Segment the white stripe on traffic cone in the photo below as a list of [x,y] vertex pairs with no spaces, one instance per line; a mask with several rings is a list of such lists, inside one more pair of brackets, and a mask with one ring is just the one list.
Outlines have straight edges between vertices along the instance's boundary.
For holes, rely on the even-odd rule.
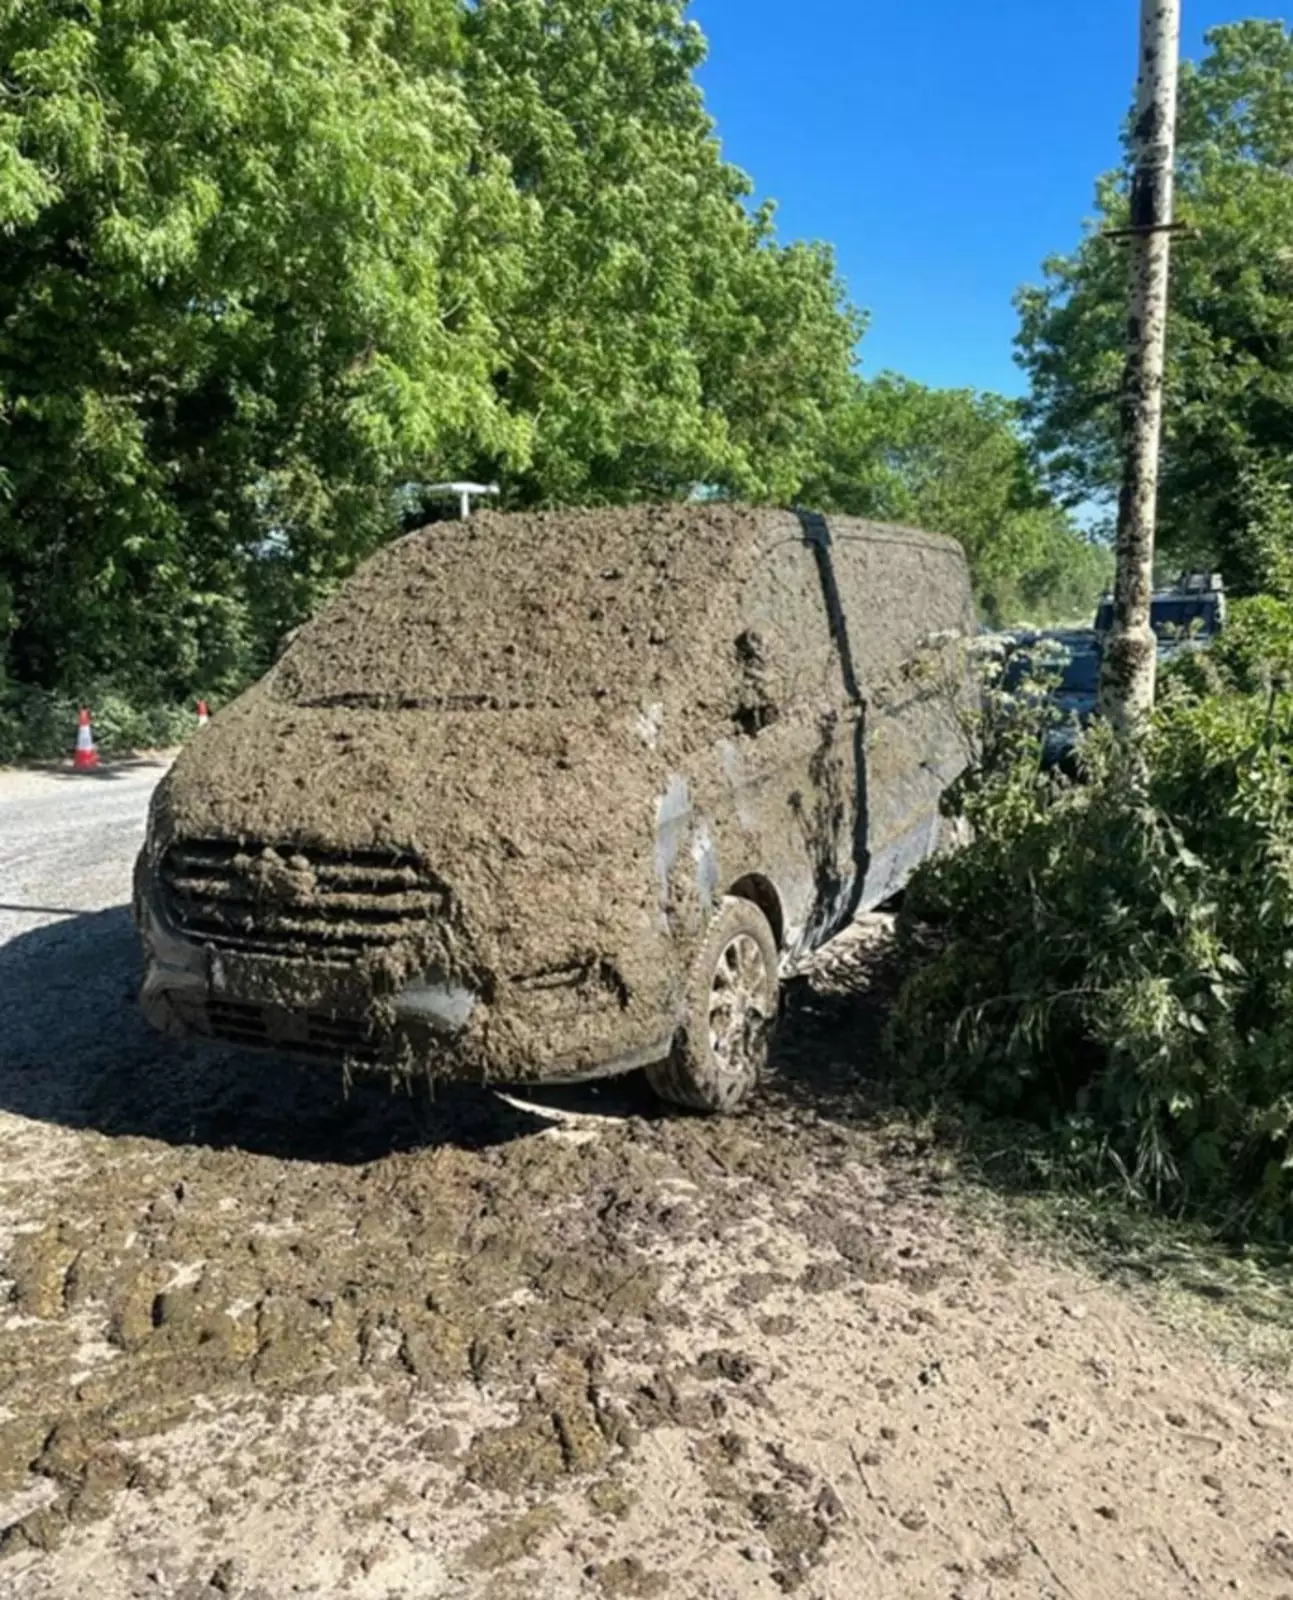
[[98,753],[95,747],[92,732],[90,714],[87,708],[82,707],[80,712],[73,763],[74,769],[88,769],[97,766],[99,759]]

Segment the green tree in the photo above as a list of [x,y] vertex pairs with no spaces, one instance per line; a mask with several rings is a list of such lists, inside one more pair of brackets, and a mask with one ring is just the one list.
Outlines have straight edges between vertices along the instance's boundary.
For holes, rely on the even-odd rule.
[[677,0],[481,0],[465,14],[466,86],[486,151],[506,161],[528,219],[520,290],[499,309],[500,361],[496,382],[510,412],[533,429],[529,458],[495,454],[472,463],[473,471],[500,476],[511,503],[591,501],[675,496],[701,480],[753,499],[791,498],[810,472],[824,444],[827,417],[845,394],[861,321],[846,303],[827,248],[774,242],[771,207],[748,212],[749,179],[723,160],[693,74],[705,55],[703,37]]
[[860,329],[823,247],[776,244],[769,210],[747,210],[748,180],[723,162],[693,77],[704,43],[674,0],[182,0],[0,0],[0,327],[0,410],[6,428],[0,496],[0,658],[13,678],[52,687],[108,678],[157,694],[231,685],[262,659],[267,644],[396,527],[419,483],[457,474],[499,476],[513,505],[672,496],[701,480],[753,498],[791,498],[819,456]]
[[[1192,228],[1175,253],[1169,317],[1166,419],[1160,504],[1160,540],[1165,554],[1182,563],[1216,562],[1236,588],[1289,590],[1293,560],[1293,104],[1293,35],[1279,22],[1248,21],[1212,30],[1205,59],[1184,69],[1180,100],[1177,217]],[[1125,261],[1118,247],[1098,232],[1126,220],[1128,176],[1125,167],[1098,182],[1096,225],[1073,254],[1046,262],[1044,284],[1021,291],[1019,349],[1033,386],[1028,415],[1057,493],[1074,501],[1110,494],[1120,476],[1117,415],[1125,325]]]
[[508,415],[491,384],[496,342],[490,299],[518,268],[516,202],[501,165],[482,157],[457,75],[460,49],[456,0],[153,0],[0,0],[0,330],[0,404],[5,434],[0,506],[0,599],[7,599],[9,668],[17,678],[51,685],[106,674],[172,693],[246,670],[251,638],[286,620],[391,527],[390,486],[453,436],[496,450],[525,448],[525,423]]
[[1107,551],[1086,541],[1040,485],[1019,426],[1019,404],[999,396],[967,390],[937,390],[887,373],[870,382],[855,380],[851,399],[835,415],[820,477],[811,485],[810,497],[852,513],[914,524],[958,538],[965,547],[983,613],[992,622],[1075,616],[1090,610],[1111,569]]
[[1091,554],[1035,486],[1006,402],[855,379],[851,359],[864,321],[847,303],[827,247],[777,242],[770,207],[750,208],[750,181],[723,160],[694,77],[705,46],[678,0],[163,0],[0,0],[0,416],[0,674],[55,690],[106,681],[154,697],[231,688],[264,660],[269,644],[418,507],[420,484],[454,475],[497,477],[513,506],[678,497],[699,483],[754,500],[815,500],[937,526],[964,539],[990,613],[1053,607],[1064,586],[1088,587]]

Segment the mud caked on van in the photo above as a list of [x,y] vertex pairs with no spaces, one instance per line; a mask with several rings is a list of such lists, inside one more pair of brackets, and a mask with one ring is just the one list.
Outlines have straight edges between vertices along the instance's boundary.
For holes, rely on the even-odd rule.
[[893,894],[940,838],[939,796],[968,762],[971,683],[963,645],[976,628],[965,558],[952,540],[841,517],[714,505],[477,518],[434,525],[382,549],[298,635],[273,669],[186,747],[156,793],[136,874],[135,911],[147,958],[141,1002],[160,1029],[434,1075],[503,1082],[568,1081],[643,1067],[661,1094],[687,1106],[726,1111],[751,1089],[767,1056],[784,967]]

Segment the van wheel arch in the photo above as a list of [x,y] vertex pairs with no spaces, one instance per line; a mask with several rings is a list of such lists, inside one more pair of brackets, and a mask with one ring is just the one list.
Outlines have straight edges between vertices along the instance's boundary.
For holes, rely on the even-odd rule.
[[771,880],[761,874],[751,873],[741,877],[726,890],[727,897],[746,900],[756,906],[764,915],[772,931],[778,952],[785,951],[785,923],[783,910],[778,892]]

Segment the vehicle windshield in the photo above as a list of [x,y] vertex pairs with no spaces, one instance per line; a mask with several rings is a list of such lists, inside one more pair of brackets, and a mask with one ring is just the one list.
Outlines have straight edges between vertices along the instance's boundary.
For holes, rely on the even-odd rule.
[[733,567],[734,540],[708,536],[695,517],[665,510],[628,516],[625,512],[586,513],[577,521],[542,515],[502,522],[483,514],[463,523],[439,523],[382,550],[346,585],[325,612],[303,629],[279,662],[269,689],[275,698],[303,707],[357,706],[386,710],[503,711],[533,707],[628,706],[658,699],[703,642],[705,604]]

